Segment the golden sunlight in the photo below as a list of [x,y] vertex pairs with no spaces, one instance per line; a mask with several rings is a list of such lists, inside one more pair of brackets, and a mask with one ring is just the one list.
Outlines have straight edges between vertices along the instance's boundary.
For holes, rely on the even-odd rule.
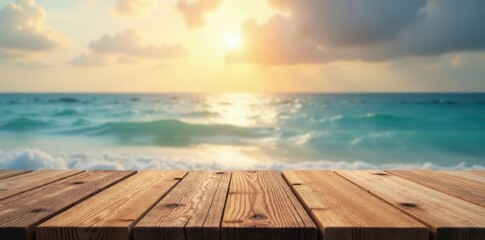
[[241,37],[238,35],[231,35],[227,40],[227,45],[230,49],[234,49],[238,48],[242,45],[243,41]]

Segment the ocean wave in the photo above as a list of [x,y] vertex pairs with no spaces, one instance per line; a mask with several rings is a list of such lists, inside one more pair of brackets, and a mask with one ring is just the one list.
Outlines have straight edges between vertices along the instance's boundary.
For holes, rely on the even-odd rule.
[[63,110],[58,112],[52,115],[55,116],[61,117],[74,116],[79,115],[79,112],[74,109],[65,109]]
[[59,99],[55,101],[62,103],[79,103],[82,101],[80,100],[75,98],[67,97],[61,97],[63,98],[59,98]]
[[83,118],[80,118],[78,119],[73,122],[72,123],[71,125],[75,127],[84,126],[86,126],[90,124],[92,122],[88,120]]
[[166,119],[147,122],[115,122],[105,123],[98,126],[85,128],[80,130],[76,130],[77,133],[91,134],[105,136],[117,136],[120,140],[128,142],[138,142],[139,140],[148,141],[149,144],[164,145],[185,145],[199,138],[204,138],[207,142],[209,137],[229,137],[244,138],[261,136],[262,132],[260,128],[247,128],[224,124],[193,124],[173,119]]
[[184,113],[179,116],[190,117],[213,117],[218,116],[220,115],[216,112],[208,111],[191,111],[193,112]]
[[422,101],[410,101],[402,100],[397,103],[401,104],[406,105],[408,104],[421,105],[450,105],[469,104],[473,102],[459,101],[447,99],[432,99],[434,100]]
[[325,124],[329,123],[333,124],[342,125],[346,127],[359,127],[363,126],[384,127],[402,127],[403,124],[407,124],[412,122],[413,118],[399,116],[395,115],[387,114],[368,113],[363,115],[353,116],[338,115],[325,117],[321,118],[318,122]]
[[373,105],[374,104],[397,105],[432,105],[439,106],[439,105],[443,106],[468,105],[480,105],[485,104],[485,101],[481,100],[463,99],[464,100],[458,99],[443,99],[435,98],[437,99],[419,100],[400,99],[390,100],[364,100],[356,101],[356,103],[367,104]]
[[406,169],[452,170],[484,170],[485,166],[481,165],[470,165],[464,162],[451,166],[441,166],[429,162],[417,163],[391,163],[378,165],[360,161],[351,162],[322,160],[318,161],[291,163],[276,161],[263,164],[254,164],[250,166],[243,163],[240,165],[226,165],[219,162],[202,162],[198,159],[173,156],[166,156],[154,154],[144,154],[101,152],[88,152],[72,154],[62,153],[53,154],[35,149],[15,149],[6,151],[0,150],[0,169],[29,169],[33,170],[44,169],[74,169],[97,170],[143,170],[147,169],[170,170],[178,169],[195,170],[232,170],[251,169],[272,170],[295,169]]
[[13,131],[20,131],[33,130],[40,129],[52,126],[52,123],[47,121],[36,119],[24,117],[18,117],[20,118],[16,118],[6,121],[4,124],[0,125],[0,130]]

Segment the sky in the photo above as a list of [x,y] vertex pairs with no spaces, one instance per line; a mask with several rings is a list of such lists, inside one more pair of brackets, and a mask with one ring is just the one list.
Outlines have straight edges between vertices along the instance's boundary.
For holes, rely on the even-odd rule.
[[0,92],[485,92],[485,0],[246,0],[0,0]]

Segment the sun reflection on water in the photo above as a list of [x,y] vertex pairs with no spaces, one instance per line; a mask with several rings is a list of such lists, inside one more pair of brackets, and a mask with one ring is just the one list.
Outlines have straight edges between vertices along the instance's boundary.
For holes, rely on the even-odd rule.
[[262,94],[233,94],[220,94],[211,98],[208,98],[206,103],[209,111],[217,113],[216,117],[210,118],[211,122],[221,124],[228,124],[247,127],[256,126],[267,126],[274,125],[277,120],[277,111],[271,104],[272,100],[269,96]]

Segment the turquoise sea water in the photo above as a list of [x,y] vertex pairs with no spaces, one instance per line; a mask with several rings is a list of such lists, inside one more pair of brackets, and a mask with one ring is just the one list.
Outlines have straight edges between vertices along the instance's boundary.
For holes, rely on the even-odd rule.
[[0,168],[32,169],[49,168],[125,169],[182,168],[196,169],[315,168],[437,168],[464,169],[485,167],[485,94],[0,94]]

